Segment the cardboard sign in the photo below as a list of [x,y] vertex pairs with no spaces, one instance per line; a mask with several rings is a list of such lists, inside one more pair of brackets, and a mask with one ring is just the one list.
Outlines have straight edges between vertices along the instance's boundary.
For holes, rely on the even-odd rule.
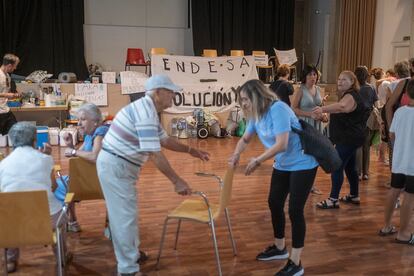
[[121,82],[121,93],[124,94],[130,94],[142,92],[145,92],[145,83],[148,78],[146,74],[134,71],[123,71],[125,72],[120,72]]

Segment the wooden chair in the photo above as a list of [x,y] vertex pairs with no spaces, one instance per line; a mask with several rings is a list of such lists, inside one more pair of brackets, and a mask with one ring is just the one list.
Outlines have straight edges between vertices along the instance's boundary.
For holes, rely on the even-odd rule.
[[206,57],[215,57],[219,56],[217,54],[217,50],[215,49],[204,49],[203,51],[203,55],[201,56]]
[[104,199],[96,169],[96,164],[85,160],[81,158],[77,157],[73,157],[69,159],[69,180],[68,191],[75,194],[74,200],[76,201]]
[[[58,275],[63,275],[62,268],[64,264],[64,255],[61,234],[62,229],[61,222],[66,213],[68,204],[73,200],[73,194],[68,194],[65,199],[65,204],[59,217],[56,224],[56,231],[52,231],[48,199],[46,191],[26,191],[22,192],[0,192],[0,248],[17,248],[25,246],[40,245],[57,245],[57,267]],[[5,253],[5,270],[7,276],[7,258]]]
[[232,245],[234,256],[238,255],[237,254],[236,246],[233,237],[228,208],[231,197],[232,184],[234,172],[230,167],[225,174],[224,181],[219,177],[217,175],[204,173],[195,173],[200,176],[212,177],[218,180],[220,188],[220,199],[219,204],[210,203],[206,195],[202,192],[192,192],[202,197],[199,199],[188,199],[183,201],[180,205],[167,215],[164,224],[157,262],[157,268],[159,268],[161,255],[166,232],[168,221],[174,219],[178,220],[178,225],[177,229],[174,249],[176,250],[181,223],[182,220],[186,220],[201,223],[208,224],[211,229],[217,265],[217,270],[219,275],[222,276],[221,266],[217,244],[214,222],[224,210],[228,229]]
[[[87,200],[99,200],[104,198],[99,179],[97,173],[96,164],[85,160],[81,158],[77,157],[73,157],[69,159],[69,181],[67,191],[74,194],[74,198],[73,200],[77,202]],[[111,234],[109,224],[108,217],[106,214],[105,225],[107,229],[105,232],[108,238],[111,239]],[[65,182],[63,178],[62,178],[60,166],[55,164],[55,171],[61,179],[64,184]]]
[[231,50],[230,52],[230,56],[236,57],[237,56],[244,56],[244,50]]
[[150,55],[163,55],[167,54],[167,52],[165,48],[151,48]]
[[[267,65],[261,64],[263,65],[256,65],[256,68],[258,72],[259,76],[259,77],[263,82],[268,83],[272,82],[274,78],[274,67],[271,61],[268,58],[267,63]],[[252,55],[255,57],[264,57],[266,56],[266,52],[264,51],[252,51]],[[261,73],[264,72],[264,74]]]

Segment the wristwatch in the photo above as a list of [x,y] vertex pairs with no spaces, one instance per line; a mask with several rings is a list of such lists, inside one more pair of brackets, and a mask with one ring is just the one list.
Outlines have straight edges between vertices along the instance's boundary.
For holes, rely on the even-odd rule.
[[77,153],[76,149],[72,149],[71,154],[71,156],[76,156],[76,151]]

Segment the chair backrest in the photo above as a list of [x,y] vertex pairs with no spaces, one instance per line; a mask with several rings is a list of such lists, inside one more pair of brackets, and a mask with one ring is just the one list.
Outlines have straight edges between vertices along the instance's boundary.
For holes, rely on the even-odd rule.
[[167,54],[167,52],[165,48],[151,48],[150,54],[153,55],[163,55]]
[[217,57],[217,50],[215,49],[204,49],[203,52],[203,57]]
[[96,164],[85,160],[79,157],[69,158],[69,192],[75,193],[74,201],[87,200],[104,199],[104,198],[98,176],[97,175]]
[[0,248],[13,248],[31,245],[45,245],[54,244],[53,239],[52,226],[47,195],[47,191],[26,191],[22,192],[0,192]]
[[127,51],[126,64],[130,65],[145,64],[145,59],[143,51],[141,48],[128,48]]
[[234,169],[230,168],[228,168],[225,174],[223,181],[224,184],[221,190],[219,206],[220,212],[224,210],[229,204],[231,199],[232,185],[233,183]]
[[230,52],[230,56],[244,56],[244,50],[231,50]]
[[255,56],[262,56],[266,55],[265,51],[252,51],[252,55]]

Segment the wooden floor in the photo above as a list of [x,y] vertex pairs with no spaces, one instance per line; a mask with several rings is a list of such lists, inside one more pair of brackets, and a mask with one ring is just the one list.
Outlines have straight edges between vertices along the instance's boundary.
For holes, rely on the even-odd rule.
[[[326,198],[330,189],[330,177],[319,170],[315,184],[323,191],[323,195],[310,195],[306,207],[307,233],[302,260],[306,275],[414,275],[414,247],[393,243],[394,237],[380,237],[376,234],[383,222],[383,204],[387,189],[382,185],[389,181],[389,171],[386,165],[377,161],[377,156],[372,152],[370,180],[360,183],[361,206],[341,205],[340,210],[319,210],[314,206],[318,201]],[[169,210],[175,207],[184,198],[174,193],[172,186],[167,179],[149,162],[143,170],[140,181],[137,185],[139,204],[139,215],[141,248],[149,253],[150,259],[140,268],[146,275],[216,275],[216,266],[210,232],[206,225],[183,222],[177,251],[173,250],[175,223],[170,226],[166,239],[160,270],[154,268],[164,219]],[[224,275],[272,275],[284,265],[285,261],[260,262],[255,260],[255,255],[273,241],[270,213],[267,204],[267,196],[272,166],[271,160],[264,164],[250,177],[243,176],[243,170],[248,158],[262,151],[262,146],[255,140],[242,158],[241,166],[235,175],[232,201],[230,207],[230,214],[239,255],[234,258],[223,216],[217,223],[217,235],[222,266]],[[105,211],[104,203],[99,201],[81,202],[76,208],[83,231],[78,234],[69,233],[68,244],[75,257],[67,270],[67,275],[116,275],[116,264],[111,243],[103,235]],[[192,184],[193,189],[207,192],[213,199],[217,199],[217,183],[193,175],[197,170],[224,174],[227,158],[234,148],[238,138],[221,139],[211,138],[206,140],[180,140],[209,151],[212,156],[210,161],[206,163],[190,158],[188,154],[177,154],[169,151],[165,151],[174,168]],[[39,247],[23,248],[18,271],[15,275],[51,275],[55,273],[54,258],[50,248]],[[55,148],[54,157],[67,171],[67,161],[63,155],[63,149]],[[290,224],[286,223],[287,245],[291,246]],[[399,225],[399,212],[395,212],[395,225]],[[350,190],[346,182],[343,187],[343,195]]]

